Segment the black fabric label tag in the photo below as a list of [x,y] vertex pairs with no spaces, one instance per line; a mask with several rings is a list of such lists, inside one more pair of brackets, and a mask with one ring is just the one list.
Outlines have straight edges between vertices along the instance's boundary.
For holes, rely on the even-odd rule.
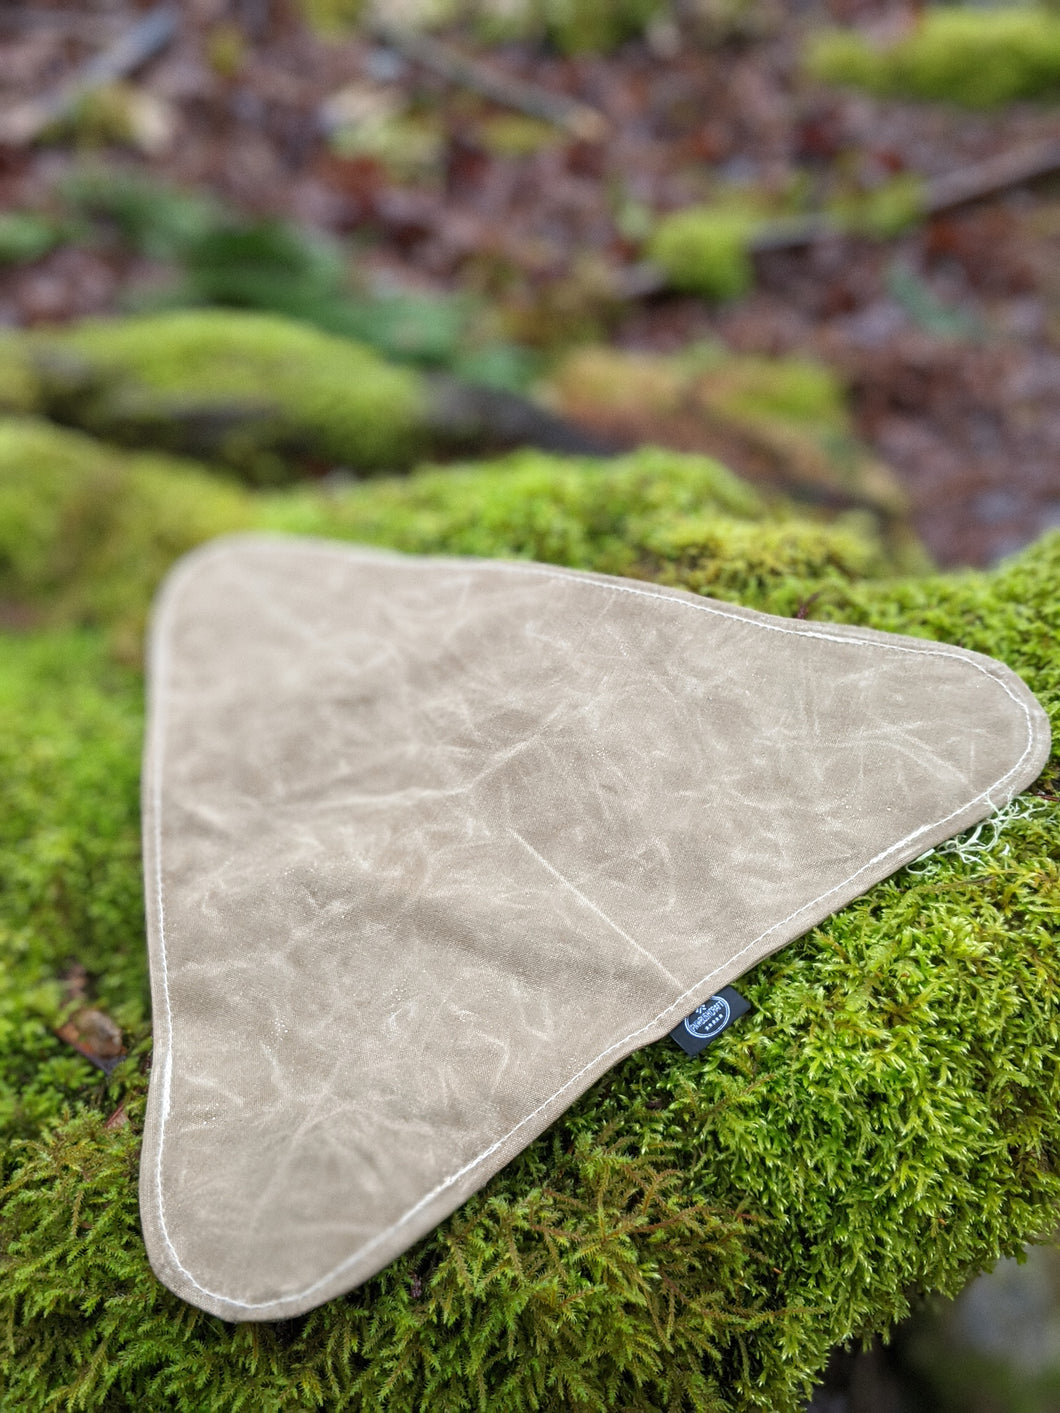
[[670,1032],[670,1036],[688,1055],[696,1055],[706,1048],[716,1039],[737,1019],[751,1009],[750,1004],[738,991],[731,987],[726,987],[710,997],[691,1013]]

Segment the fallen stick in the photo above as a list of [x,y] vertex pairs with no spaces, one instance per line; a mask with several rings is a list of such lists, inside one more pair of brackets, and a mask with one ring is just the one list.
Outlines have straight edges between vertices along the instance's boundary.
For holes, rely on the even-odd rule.
[[[918,206],[918,214],[926,217],[944,213],[1060,171],[1060,140],[1051,138],[1007,151],[926,182]],[[764,225],[751,239],[750,248],[755,252],[796,248],[851,233],[848,226],[824,213]]]
[[1060,139],[1050,138],[996,155],[981,162],[939,177],[928,183],[923,204],[926,214],[937,214],[1052,174],[1060,169]]
[[[925,217],[939,215],[1060,171],[1060,140],[1050,138],[1002,153],[926,182],[916,214]],[[748,249],[753,253],[804,248],[813,244],[856,234],[849,226],[824,212],[766,222],[749,238]],[[664,271],[649,263],[642,262],[628,268],[620,290],[626,298],[641,298],[660,293],[669,286]]]
[[374,19],[368,25],[369,32],[380,42],[411,62],[417,63],[451,83],[468,89],[494,102],[557,126],[576,138],[593,142],[602,140],[609,131],[609,122],[598,110],[579,101],[498,72],[445,43],[382,19]]
[[112,45],[90,59],[71,77],[48,93],[32,99],[0,115],[0,142],[13,147],[31,143],[46,127],[66,116],[85,94],[132,73],[166,46],[177,32],[179,12],[175,6],[163,5],[150,12],[129,29]]

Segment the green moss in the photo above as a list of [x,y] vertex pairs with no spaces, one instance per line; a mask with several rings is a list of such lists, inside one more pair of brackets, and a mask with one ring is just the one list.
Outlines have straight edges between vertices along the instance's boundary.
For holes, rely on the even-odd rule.
[[30,335],[22,343],[57,414],[101,435],[136,445],[160,445],[167,450],[208,454],[261,482],[288,479],[287,460],[343,465],[362,473],[408,465],[425,444],[426,396],[416,373],[386,364],[370,351],[348,341],[278,317],[225,310],[198,310],[86,323],[64,331]]
[[251,495],[188,462],[123,453],[84,436],[36,420],[0,420],[0,599],[15,613],[38,623],[104,626],[125,659],[136,658],[148,598],[174,558],[205,539],[240,528],[323,535],[422,553],[436,552],[531,559],[684,583],[726,597],[756,599],[779,583],[796,584],[815,578],[880,576],[896,565],[869,519],[814,520],[777,498],[768,503],[711,458],[648,449],[610,461],[554,457],[526,450],[491,462],[333,488]]
[[363,0],[298,0],[297,8],[302,14],[309,25],[319,34],[325,37],[337,38],[348,32],[351,27],[356,24],[364,8]]
[[32,413],[38,411],[40,406],[40,390],[39,381],[26,356],[24,347],[17,336],[7,333],[0,333],[0,413]]
[[662,0],[613,0],[604,6],[595,0],[544,0],[542,7],[547,34],[562,52],[569,55],[584,53],[606,53],[612,51],[628,40],[641,36],[652,18],[663,9]]
[[121,668],[103,654],[97,637],[70,632],[0,639],[0,875],[3,900],[0,929],[0,1149],[17,1135],[37,1134],[60,1116],[65,1104],[84,1101],[86,1066],[49,1033],[62,1006],[58,975],[75,959],[92,972],[122,1025],[142,1028],[148,1015],[136,799],[141,735],[141,684],[137,674]]
[[898,236],[918,224],[925,215],[925,188],[922,178],[906,173],[894,177],[871,190],[840,197],[828,207],[828,214],[845,230],[882,240]]
[[593,0],[507,0],[502,6],[487,0],[473,0],[460,9],[461,18],[470,19],[478,37],[487,44],[510,42],[514,40],[548,42],[564,54],[610,53],[627,41],[640,38],[653,18],[665,10],[665,0],[610,0],[606,5]]
[[329,535],[421,553],[443,552],[486,557],[528,558],[619,573],[632,570],[651,530],[692,512],[708,516],[721,528],[761,519],[769,513],[759,497],[717,463],[707,458],[647,449],[612,461],[555,457],[525,450],[492,462],[416,474],[407,481],[382,481],[329,496],[307,493],[267,497],[260,502],[259,521],[264,528]]
[[[893,474],[858,440],[846,403],[845,390],[833,370],[810,359],[742,356],[708,345],[675,356],[624,353],[605,347],[578,350],[554,370],[549,397],[565,415],[611,439],[681,444],[721,454],[749,476],[798,499],[862,506],[878,515],[890,533],[899,531],[910,545],[913,537],[901,526],[907,511],[906,497]],[[921,567],[923,560],[908,560],[906,568]]]
[[863,517],[852,515],[828,526],[799,519],[778,523],[728,523],[697,518],[679,519],[650,531],[645,537],[644,551],[635,568],[638,576],[719,598],[757,606],[784,593],[786,611],[795,612],[802,598],[820,592],[826,583],[878,578],[886,571],[887,559]]
[[[4,1409],[369,1410],[671,1409],[797,1413],[834,1343],[887,1329],[923,1291],[954,1292],[971,1274],[1055,1225],[1060,1212],[1060,815],[1056,758],[1034,809],[980,855],[937,854],[926,873],[901,872],[751,972],[741,984],[756,1010],[694,1063],[666,1042],[631,1055],[440,1228],[361,1289],[293,1322],[232,1327],[178,1302],[149,1273],[137,1222],[136,1169],[145,1084],[147,984],[142,934],[137,804],[142,685],[92,633],[54,630],[0,640],[0,1356]],[[256,525],[348,536],[425,551],[538,556],[584,567],[630,570],[761,606],[956,641],[1009,661],[1060,721],[1060,534],[993,572],[893,579],[875,542],[856,521],[827,525],[773,508],[708,460],[649,451],[608,465],[531,456],[329,493],[232,493]],[[96,1002],[126,1025],[133,1053],[107,1084],[54,1036],[61,973],[73,959],[89,969]],[[54,596],[76,597],[83,572],[77,559],[45,580]],[[198,486],[194,472],[167,467],[168,479]],[[152,518],[169,503],[160,472]],[[105,1128],[121,1101],[128,1124]],[[143,596],[158,567],[135,580]]]
[[173,459],[123,453],[83,435],[32,419],[0,419],[0,599],[40,623],[103,622],[112,626],[124,650],[136,656],[149,596],[173,559],[210,536],[248,526],[251,518],[250,504],[241,491],[199,467]]
[[648,449],[608,462],[553,458],[527,451],[472,468],[420,473],[408,484],[382,483],[326,501],[307,496],[278,497],[263,503],[260,524],[269,529],[336,536],[417,553],[444,552],[489,557],[527,558],[665,582],[751,603],[777,588],[832,577],[880,577],[895,567],[870,517],[853,515],[826,522],[797,512],[783,502],[767,503],[710,458]]
[[699,361],[699,366],[707,375],[717,405],[736,415],[751,417],[770,417],[831,427],[834,431],[849,432],[850,422],[843,386],[832,369],[814,360],[802,357],[770,358],[751,356],[728,356],[718,352]]
[[1060,92],[1060,17],[1043,7],[1030,6],[992,9],[937,8],[926,11],[903,38],[881,47],[853,31],[826,31],[813,39],[806,55],[809,72],[826,81],[863,88],[876,94],[947,100],[970,107],[988,107],[1023,98],[1048,98]]
[[761,218],[742,210],[733,211],[722,207],[705,206],[687,208],[661,219],[647,245],[646,255],[661,268],[674,288],[715,300],[733,298],[747,291],[753,283],[753,270],[748,252],[750,237],[761,224]]

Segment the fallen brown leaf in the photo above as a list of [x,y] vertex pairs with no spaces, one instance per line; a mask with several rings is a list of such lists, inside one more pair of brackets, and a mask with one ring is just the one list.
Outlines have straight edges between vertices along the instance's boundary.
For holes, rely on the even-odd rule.
[[85,1058],[109,1075],[125,1053],[121,1030],[111,1018],[98,1009],[81,1009],[55,1031],[57,1035]]

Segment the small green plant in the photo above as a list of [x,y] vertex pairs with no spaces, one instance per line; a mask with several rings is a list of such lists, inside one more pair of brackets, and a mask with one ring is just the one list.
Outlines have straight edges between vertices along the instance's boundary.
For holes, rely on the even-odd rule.
[[0,214],[0,265],[30,262],[46,254],[63,241],[65,233],[61,224],[45,217],[26,212],[13,211]]
[[[120,244],[173,265],[174,279],[135,301],[138,313],[216,306],[281,315],[373,349],[386,359],[430,369],[448,369],[458,376],[515,391],[527,387],[535,368],[530,352],[500,336],[490,311],[475,298],[406,289],[376,290],[359,281],[350,251],[336,239],[285,221],[246,219],[213,199],[130,173],[90,164],[64,181],[62,191],[74,220],[91,223],[83,237]],[[18,212],[9,219],[36,229],[43,218]],[[0,218],[0,262],[4,257],[4,225]],[[17,224],[11,239],[24,239]]]
[[155,259],[177,259],[192,244],[202,237],[224,217],[220,205],[210,197],[157,182],[133,172],[113,170],[101,164],[89,164],[76,169],[59,187],[63,198],[78,218],[103,222],[122,243]]
[[968,107],[992,107],[1018,99],[1051,98],[1060,94],[1060,15],[1040,5],[989,8],[935,7],[924,12],[902,38],[882,46],[851,30],[828,30],[814,37],[807,51],[807,66],[811,74],[826,82],[854,86],[878,94],[948,101]]

